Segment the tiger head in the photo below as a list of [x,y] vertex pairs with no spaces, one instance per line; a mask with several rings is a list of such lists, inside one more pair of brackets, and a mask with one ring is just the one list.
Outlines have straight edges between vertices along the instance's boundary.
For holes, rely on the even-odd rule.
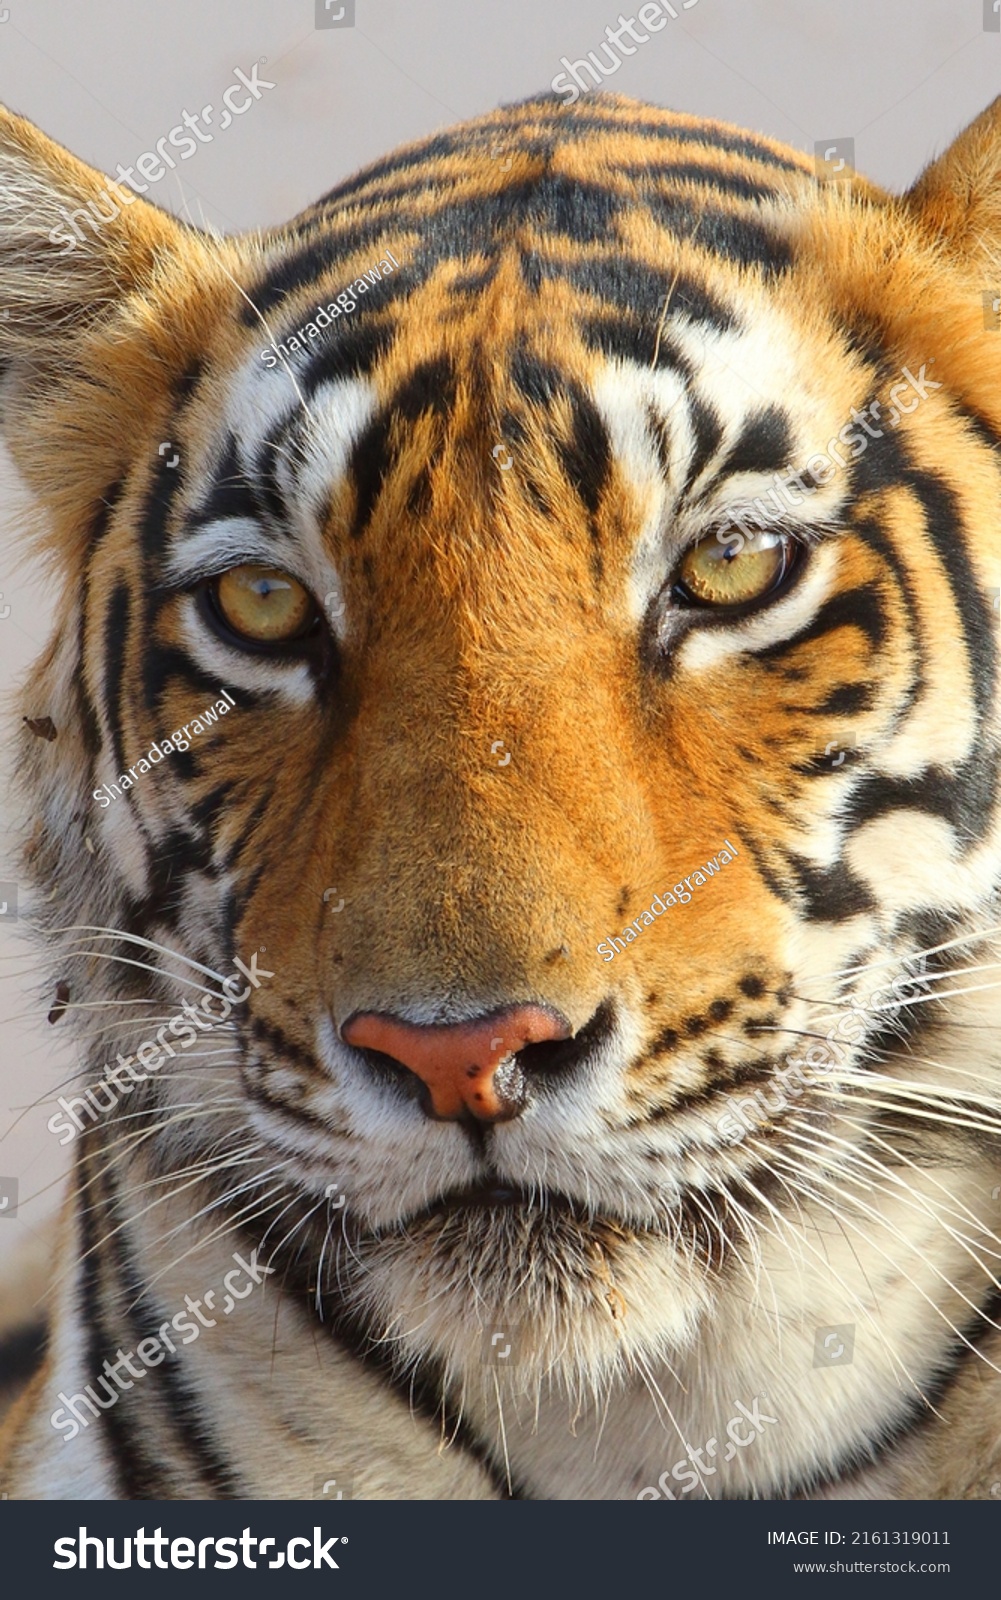
[[[574,107],[541,98],[465,124],[374,164],[281,228],[225,239],[189,227],[84,166],[13,114],[2,117],[0,267],[5,437],[38,512],[37,542],[59,580],[58,626],[23,693],[22,769],[32,817],[26,851],[53,964],[91,1079],[121,1042],[127,1058],[179,1001],[219,989],[237,958],[259,976],[206,1053],[181,1044],[138,1077],[148,1134],[128,1155],[160,1176],[202,1162],[216,1201],[253,1224],[315,1295],[449,1381],[473,1374],[485,1334],[502,1319],[519,1347],[514,1382],[585,1388],[697,1342],[747,1269],[761,1235],[812,1201],[851,1208],[857,1178],[962,1142],[962,1118],[927,1113],[978,1088],[957,1066],[979,1000],[937,1001],[982,961],[999,870],[996,682],[1001,543],[1001,343],[997,323],[1001,103],[987,111],[903,198],[724,125],[596,93]],[[998,1094],[996,1050],[978,1033],[980,1097]]]

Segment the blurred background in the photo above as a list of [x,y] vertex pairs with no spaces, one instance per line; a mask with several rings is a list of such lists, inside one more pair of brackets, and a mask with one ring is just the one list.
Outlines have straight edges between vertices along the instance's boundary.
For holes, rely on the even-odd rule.
[[[247,0],[174,0],[168,7],[145,0],[14,0],[0,7],[0,98],[80,157],[109,174],[155,146],[184,116],[212,105],[211,138],[149,190],[149,200],[223,232],[282,222],[357,168],[401,142],[547,88],[562,65],[597,50],[620,14],[614,0]],[[611,90],[756,129],[807,151],[853,139],[858,169],[889,188],[903,188],[1001,88],[1001,8],[983,0],[843,0],[836,7],[809,0],[696,0],[673,0],[677,16],[626,59],[606,84]],[[74,1060],[62,1028],[45,1023],[49,1001],[30,980],[38,964],[16,918],[16,871],[9,830],[13,688],[47,640],[52,608],[43,580],[25,562],[20,538],[25,496],[0,452],[0,1120],[0,1332],[40,1293],[50,1259],[51,1216],[64,1188],[67,1152],[44,1126]],[[261,89],[244,114],[220,127],[222,96],[240,68],[250,78],[255,62]],[[14,1276],[23,1291],[13,1299],[4,1287]],[[636,17],[643,0],[621,14]]]

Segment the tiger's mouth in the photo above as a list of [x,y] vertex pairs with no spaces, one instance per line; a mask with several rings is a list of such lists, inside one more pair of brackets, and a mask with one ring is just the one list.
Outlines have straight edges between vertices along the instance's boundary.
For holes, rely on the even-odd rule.
[[491,1180],[448,1191],[417,1213],[413,1220],[420,1218],[446,1217],[469,1211],[501,1209],[545,1213],[558,1211],[575,1215],[580,1220],[585,1220],[583,1212],[576,1202],[560,1192],[537,1189],[527,1190],[522,1187],[499,1180]]
[[391,1228],[377,1229],[377,1236],[437,1223],[469,1226],[477,1231],[498,1222],[506,1229],[523,1227],[532,1233],[571,1230],[575,1236],[588,1236],[611,1230],[617,1234],[645,1232],[643,1226],[607,1207],[589,1206],[563,1192],[536,1186],[529,1189],[500,1179],[488,1179],[475,1184],[449,1190],[419,1209],[396,1221]]

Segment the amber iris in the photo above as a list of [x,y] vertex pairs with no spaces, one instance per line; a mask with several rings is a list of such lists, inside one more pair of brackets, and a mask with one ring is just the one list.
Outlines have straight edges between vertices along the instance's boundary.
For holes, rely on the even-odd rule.
[[316,609],[310,594],[295,578],[279,570],[257,565],[242,565],[226,571],[215,580],[214,593],[219,612],[233,631],[245,638],[262,643],[277,643],[301,637],[314,622]]
[[777,531],[760,530],[746,533],[724,528],[700,541],[685,554],[679,568],[679,582],[686,598],[703,606],[716,607],[738,607],[763,598],[775,590],[790,571],[796,547],[791,535]]

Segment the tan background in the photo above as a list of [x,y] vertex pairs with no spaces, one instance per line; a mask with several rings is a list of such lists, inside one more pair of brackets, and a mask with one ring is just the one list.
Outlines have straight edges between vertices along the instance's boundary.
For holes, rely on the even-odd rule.
[[[276,84],[245,114],[151,189],[151,200],[225,231],[281,221],[359,166],[402,141],[549,86],[564,54],[576,58],[597,47],[619,14],[612,0],[356,0],[355,27],[316,30],[313,0],[61,0],[11,0],[0,26],[0,98],[85,159],[108,172],[149,149],[189,111],[219,105],[235,69],[267,56],[260,75]],[[674,0],[679,17],[638,49],[607,82],[610,89],[755,128],[810,151],[818,139],[855,138],[857,167],[888,186],[903,187],[1001,88],[1001,34],[983,31],[984,0],[841,0],[836,6],[812,0],[702,0],[688,12]],[[11,1254],[45,1242],[45,1219],[59,1194],[65,1153],[44,1125],[72,1059],[62,1028],[45,1024],[46,999],[30,989],[31,952],[17,927],[0,923],[0,1196],[5,1175],[20,1180],[19,1216],[0,1218],[0,1275]],[[45,642],[51,608],[38,577],[18,567],[17,487],[0,455],[0,611],[0,673],[8,690]],[[5,823],[10,767],[10,713],[0,723],[0,882],[16,878]]]

